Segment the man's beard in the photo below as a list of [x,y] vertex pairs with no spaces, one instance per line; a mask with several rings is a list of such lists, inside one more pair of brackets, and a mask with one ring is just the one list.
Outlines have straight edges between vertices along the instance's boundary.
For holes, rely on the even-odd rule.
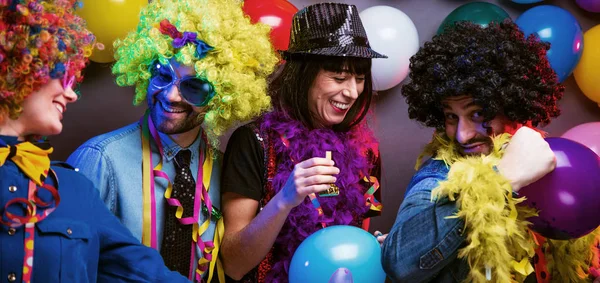
[[164,111],[161,105],[162,101],[157,100],[152,106],[150,110],[150,115],[158,131],[165,134],[170,135],[179,134],[187,132],[201,125],[203,119],[201,117],[202,113],[195,113],[192,107],[185,103],[180,103],[170,104],[169,106],[178,108],[184,110],[186,115],[184,119],[174,120],[162,120],[160,113]]

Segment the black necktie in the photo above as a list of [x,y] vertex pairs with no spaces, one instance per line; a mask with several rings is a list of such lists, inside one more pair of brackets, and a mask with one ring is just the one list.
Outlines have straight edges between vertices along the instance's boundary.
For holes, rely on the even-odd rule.
[[[178,207],[167,205],[163,235],[162,245],[160,253],[163,257],[165,264],[170,270],[177,271],[186,277],[188,277],[190,269],[190,262],[192,243],[192,225],[182,225],[175,215],[177,208]],[[188,150],[181,150],[175,157],[174,162],[176,171],[171,198],[179,200],[184,210],[182,218],[193,216],[195,187],[195,182],[191,171],[189,167],[190,165],[191,152]]]

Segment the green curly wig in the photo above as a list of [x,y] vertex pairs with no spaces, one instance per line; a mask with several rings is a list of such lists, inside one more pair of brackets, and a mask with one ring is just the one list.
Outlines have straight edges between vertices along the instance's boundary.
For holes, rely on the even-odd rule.
[[[210,81],[215,87],[215,95],[208,105],[207,113],[198,119],[204,119],[208,136],[214,146],[218,143],[218,137],[236,122],[249,120],[261,114],[270,107],[270,98],[267,94],[267,77],[271,74],[279,60],[271,44],[269,35],[270,27],[260,23],[252,24],[249,17],[242,11],[242,2],[238,0],[155,0],[142,10],[139,24],[136,32],[130,33],[125,39],[114,41],[116,62],[112,70],[117,77],[117,84],[121,86],[135,86],[136,95],[133,104],[138,105],[146,100],[147,89],[151,75],[149,68],[153,61],[158,60],[163,63],[174,57],[179,63],[190,66],[194,66],[197,76]],[[200,60],[195,55],[195,45],[187,44],[181,48],[174,48],[172,44],[173,40],[170,36],[161,33],[159,29],[160,22],[166,19],[181,32],[197,32],[197,38],[215,48]]]

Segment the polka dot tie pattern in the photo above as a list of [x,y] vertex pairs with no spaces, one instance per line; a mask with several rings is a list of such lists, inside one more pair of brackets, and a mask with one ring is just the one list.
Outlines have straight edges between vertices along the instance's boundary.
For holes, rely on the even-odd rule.
[[24,248],[25,253],[23,265],[23,278],[22,282],[26,282],[27,283],[31,281],[31,272],[33,268],[33,262],[34,240],[34,235],[35,231],[33,223],[27,223],[25,226],[25,240],[24,238],[25,246],[25,250]]
[[535,250],[534,263],[534,267],[536,274],[536,279],[538,283],[549,283],[550,281],[549,274],[547,268],[547,262],[545,258],[545,254],[546,249],[544,246],[546,239],[540,235],[532,231],[537,246]]

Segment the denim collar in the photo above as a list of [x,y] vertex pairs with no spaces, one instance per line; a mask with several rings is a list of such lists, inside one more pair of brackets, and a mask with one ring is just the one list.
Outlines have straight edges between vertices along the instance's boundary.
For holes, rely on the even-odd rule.
[[186,149],[190,149],[192,161],[193,160],[198,157],[199,149],[204,148],[204,143],[201,138],[203,129],[201,128],[196,138],[192,144],[188,147],[182,147],[177,144],[170,136],[159,131],[158,133],[163,147],[163,159],[167,161],[167,162],[171,162],[175,156],[179,153],[180,150]]

